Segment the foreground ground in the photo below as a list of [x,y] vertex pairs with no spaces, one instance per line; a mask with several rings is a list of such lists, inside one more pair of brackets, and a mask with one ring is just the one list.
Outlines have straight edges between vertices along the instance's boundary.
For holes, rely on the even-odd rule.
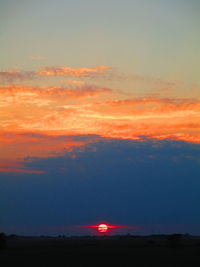
[[162,266],[186,266],[191,267],[196,266],[200,266],[200,238],[183,238],[179,239],[160,236],[161,237],[142,237],[122,236],[120,237],[101,237],[61,238],[33,237],[17,237],[7,238],[7,244],[6,248],[0,250],[0,266],[25,266],[29,267],[44,266],[108,266]]

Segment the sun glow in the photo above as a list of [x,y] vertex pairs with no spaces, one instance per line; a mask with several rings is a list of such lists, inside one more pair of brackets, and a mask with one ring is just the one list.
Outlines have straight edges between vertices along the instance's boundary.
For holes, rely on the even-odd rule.
[[125,227],[123,226],[114,225],[103,223],[98,223],[100,224],[92,225],[88,225],[85,227],[94,228],[95,228],[97,232],[97,233],[101,234],[105,234],[109,233],[109,231],[113,229]]
[[98,228],[98,232],[102,233],[106,233],[108,230],[108,225],[104,224],[99,224],[97,230]]

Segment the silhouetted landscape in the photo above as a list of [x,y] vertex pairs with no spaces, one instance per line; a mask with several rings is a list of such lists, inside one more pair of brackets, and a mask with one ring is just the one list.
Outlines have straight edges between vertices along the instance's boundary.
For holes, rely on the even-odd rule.
[[1,266],[103,266],[114,266],[117,264],[120,266],[199,266],[200,260],[200,237],[196,236],[176,234],[168,235],[160,235],[138,236],[128,234],[126,235],[104,236],[86,236],[80,237],[76,236],[72,237],[60,236],[55,237],[45,236],[21,236],[11,235],[7,236],[2,233],[0,244],[0,256]]

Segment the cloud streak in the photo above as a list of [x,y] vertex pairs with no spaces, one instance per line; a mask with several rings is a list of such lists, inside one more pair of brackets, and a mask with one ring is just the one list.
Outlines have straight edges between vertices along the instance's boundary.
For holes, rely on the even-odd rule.
[[64,67],[47,67],[40,70],[37,73],[42,76],[65,76],[82,77],[86,77],[95,76],[104,72],[110,68],[107,66],[98,66],[91,68],[76,68],[66,67],[62,66]]
[[5,80],[8,82],[12,82],[16,80],[21,80],[19,81],[26,80],[31,80],[35,78],[36,78],[36,73],[33,71],[23,71],[17,70],[19,71],[1,71],[0,74],[0,79]]
[[36,174],[40,174],[44,173],[44,171],[38,170],[23,169],[13,168],[0,168],[0,172],[4,172],[8,173],[10,172],[17,173],[21,173]]
[[[44,78],[57,77],[63,77],[68,78],[66,77],[83,78],[81,79],[88,78],[93,80],[97,80],[114,81],[119,81],[142,82],[148,84],[152,84],[162,87],[162,90],[168,88],[174,88],[177,86],[177,82],[172,81],[168,81],[158,78],[146,76],[135,74],[127,74],[121,73],[117,70],[109,66],[103,65],[98,65],[100,66],[88,67],[74,68],[67,66],[47,66],[42,68],[38,70],[28,71],[24,70],[10,71],[0,71],[0,79],[9,82],[28,80],[35,80]],[[38,56],[33,56],[29,58],[32,60],[41,60],[45,58]],[[83,84],[85,81],[71,81],[71,85],[73,83],[77,85]],[[67,82],[70,84],[70,81]]]
[[[98,77],[104,74],[108,70],[111,68],[108,66],[99,66],[91,67],[73,68],[65,66],[55,67],[47,67],[49,66],[39,69],[41,70],[31,71],[23,71],[19,70],[15,71],[1,71],[0,74],[0,79],[7,80],[5,81],[11,82],[17,80],[21,80],[19,81],[26,80],[30,80],[39,78],[44,77],[54,77],[58,76],[69,77],[89,77],[93,78]],[[38,57],[31,57],[32,60],[40,60],[44,58]]]
[[41,174],[45,172],[41,170],[36,170],[30,169],[25,165],[26,161],[24,160],[1,160],[0,158],[0,172],[7,172],[20,173],[24,173]]
[[8,85],[0,87],[0,107],[6,107],[13,104],[20,105],[25,103],[35,105],[42,106],[46,106],[56,101],[60,101],[72,99],[90,98],[99,96],[101,94],[107,94],[112,92],[112,90],[108,88],[103,88],[98,86],[92,85],[77,85],[75,84],[61,87],[56,87],[36,86],[34,87],[26,85]]

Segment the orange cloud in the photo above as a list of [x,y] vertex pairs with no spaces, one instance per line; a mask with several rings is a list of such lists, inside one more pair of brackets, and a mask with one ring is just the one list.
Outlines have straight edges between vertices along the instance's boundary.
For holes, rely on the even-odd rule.
[[114,121],[103,124],[104,132],[101,136],[104,137],[126,139],[139,140],[143,140],[144,138],[157,139],[162,139],[160,140],[166,139],[177,140],[195,143],[200,143],[200,123],[196,123],[195,127],[189,128],[187,126],[187,122],[180,124],[176,120],[171,124],[165,120],[161,121],[151,120],[144,120],[134,123],[130,123],[130,122],[126,124],[122,121],[117,121],[119,122]]
[[27,103],[29,104],[41,106],[45,106],[50,104],[58,99],[63,100],[71,99],[88,98],[95,97],[101,94],[110,93],[113,91],[108,88],[103,88],[98,86],[92,85],[74,86],[74,85],[66,87],[54,87],[36,86],[34,87],[26,85],[6,85],[0,87],[0,107],[5,107],[14,104],[19,105],[23,103]]
[[[1,121],[1,128],[5,131],[32,132],[46,134],[54,136],[65,135],[88,134],[92,134],[110,138],[128,138],[133,139],[145,136],[155,138],[165,137],[195,142],[199,142],[200,124],[200,100],[192,98],[165,98],[153,97],[106,101],[80,102],[80,98],[88,97],[105,92],[111,92],[111,89],[101,88],[85,87],[74,90],[70,89],[53,87],[48,88],[44,87],[37,87],[17,86],[15,87],[0,88],[0,95],[7,96],[7,100],[5,96],[0,104],[4,105],[14,103],[10,99],[17,96],[16,100],[16,104],[2,110],[3,119]],[[28,103],[32,105],[30,110],[29,105],[24,105],[24,103]],[[74,99],[70,103],[68,99]]]
[[69,76],[80,77],[84,77],[93,76],[102,73],[108,69],[110,68],[107,66],[95,66],[97,67],[89,68],[79,68],[61,67],[47,67],[40,70],[36,73],[42,76]]
[[0,134],[0,167],[11,167],[9,166],[18,167],[23,167],[24,159],[28,157],[37,157],[44,158],[56,156],[60,156],[67,152],[72,152],[75,148],[80,150],[84,148],[88,143],[94,142],[98,140],[98,138],[94,136],[88,136],[88,138],[84,138],[83,140],[75,138],[72,136],[67,136],[56,135],[58,136],[53,135],[37,134],[32,132],[26,133],[21,133],[17,132],[13,133],[9,132],[4,132]]
[[[78,79],[73,80],[61,81],[66,84],[63,86],[35,86],[19,84],[18,85],[8,84],[0,87],[0,172],[43,173],[39,170],[33,170],[29,168],[27,159],[52,157],[61,156],[66,153],[70,153],[76,150],[82,151],[89,144],[97,141],[102,138],[112,138],[142,140],[146,138],[180,140],[195,143],[200,143],[200,99],[196,98],[164,98],[157,95],[146,97],[133,98],[132,94],[124,94],[119,91],[101,86],[91,85]],[[101,74],[101,77],[105,75],[112,77],[112,70],[107,72],[110,67],[104,66],[99,66],[92,68],[78,68],[78,69],[66,67],[50,68],[44,68],[35,72],[23,72],[19,71],[11,72],[0,72],[0,77],[9,80],[51,76],[89,77],[94,78]],[[87,136],[87,138],[82,138],[80,136]],[[80,138],[76,138],[72,136],[79,136]],[[130,96],[131,98],[123,99]]]
[[93,110],[96,111],[97,115],[101,114],[105,116],[114,116],[117,118],[127,118],[133,119],[139,116],[140,118],[157,117],[163,116],[164,117],[171,117],[181,115],[185,115],[187,113],[199,115],[200,109],[200,100],[198,99],[185,98],[181,99],[173,98],[155,98],[149,97],[147,98],[139,98],[131,99],[119,100],[100,102],[96,102],[94,105]]
[[64,84],[73,85],[79,86],[88,84],[84,81],[76,80],[61,80],[60,82]]
[[181,140],[186,141],[200,143],[200,99],[185,99],[151,98],[142,98],[138,99],[133,99],[109,101],[96,103],[93,108],[93,113],[85,115],[101,122],[102,136],[116,138],[133,139],[142,138],[145,136],[149,138]]

